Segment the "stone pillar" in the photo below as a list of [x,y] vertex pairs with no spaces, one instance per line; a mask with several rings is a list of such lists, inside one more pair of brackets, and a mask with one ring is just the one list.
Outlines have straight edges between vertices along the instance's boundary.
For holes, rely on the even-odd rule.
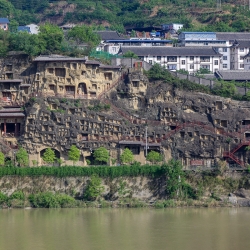
[[4,133],[6,136],[6,119],[4,119]]
[[16,137],[18,133],[17,128],[18,127],[17,124],[17,119],[15,119],[15,137]]

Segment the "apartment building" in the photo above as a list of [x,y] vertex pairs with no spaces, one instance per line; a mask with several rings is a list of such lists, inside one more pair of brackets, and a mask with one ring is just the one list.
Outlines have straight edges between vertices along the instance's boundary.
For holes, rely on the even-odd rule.
[[119,54],[123,54],[128,51],[132,51],[142,60],[148,63],[153,64],[157,63],[166,68],[173,71],[179,70],[183,70],[187,71],[191,74],[197,72],[200,68],[205,68],[213,72],[218,71],[221,67],[221,57],[223,56],[211,47],[172,47],[160,46],[154,47],[122,46]]
[[250,45],[250,41],[248,40],[239,40],[235,41],[230,50],[230,59],[231,69],[234,70],[244,70],[244,58],[249,52]]
[[191,46],[203,47],[212,46],[218,53],[222,54],[221,63],[221,68],[224,70],[243,70],[244,68],[243,57],[248,53],[250,45],[246,42],[250,40],[250,33],[236,32],[181,32],[178,37],[178,42],[179,46],[183,46],[187,47]]

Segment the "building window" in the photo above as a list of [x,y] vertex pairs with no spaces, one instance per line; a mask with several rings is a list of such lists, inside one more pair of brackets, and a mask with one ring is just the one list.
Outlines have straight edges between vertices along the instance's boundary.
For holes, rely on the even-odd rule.
[[194,61],[194,56],[190,56],[190,61]]
[[210,57],[208,56],[201,56],[200,59],[201,62],[210,62]]
[[240,52],[244,52],[244,48],[240,48]]
[[160,61],[161,60],[161,56],[157,56],[157,61]]
[[149,60],[149,63],[152,64],[152,60]]
[[168,63],[169,62],[177,62],[177,56],[167,56]]
[[218,60],[215,60],[214,63],[214,65],[218,65]]
[[244,68],[244,64],[240,64],[240,68]]
[[227,68],[227,64],[223,64],[223,68]]
[[208,42],[204,42],[204,45],[208,45]]
[[138,58],[143,61],[145,59],[143,58],[145,57],[141,56]]
[[182,60],[181,63],[183,65],[185,65],[185,60]]
[[201,65],[200,68],[206,69],[210,69],[210,65]]
[[223,48],[223,52],[227,52],[227,48]]
[[227,56],[223,56],[223,60],[227,60]]
[[176,70],[177,69],[177,65],[175,64],[171,64],[167,66],[169,70]]
[[240,60],[244,60],[244,56],[240,56]]
[[190,69],[194,69],[194,65],[192,64],[190,64]]

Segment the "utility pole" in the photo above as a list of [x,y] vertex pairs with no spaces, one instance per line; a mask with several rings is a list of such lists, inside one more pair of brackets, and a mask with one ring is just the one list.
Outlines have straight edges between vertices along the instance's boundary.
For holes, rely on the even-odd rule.
[[221,10],[221,0],[217,0],[217,11]]
[[145,137],[146,143],[146,145],[145,154],[147,158],[148,143],[147,138],[147,130],[148,128],[146,124],[145,131],[145,135],[146,139]]

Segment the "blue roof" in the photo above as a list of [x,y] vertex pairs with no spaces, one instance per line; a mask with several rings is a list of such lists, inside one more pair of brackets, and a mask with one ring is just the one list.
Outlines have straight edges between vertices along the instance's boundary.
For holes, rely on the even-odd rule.
[[29,33],[31,32],[30,29],[30,27],[24,26],[18,26],[17,31],[25,32],[23,31],[25,31]]
[[136,40],[132,39],[134,40],[106,40],[106,42],[124,43],[172,43],[172,40],[138,40],[140,39]]
[[0,23],[9,23],[9,19],[7,18],[0,18]]
[[188,32],[184,31],[180,33],[189,34],[216,34],[216,32]]

